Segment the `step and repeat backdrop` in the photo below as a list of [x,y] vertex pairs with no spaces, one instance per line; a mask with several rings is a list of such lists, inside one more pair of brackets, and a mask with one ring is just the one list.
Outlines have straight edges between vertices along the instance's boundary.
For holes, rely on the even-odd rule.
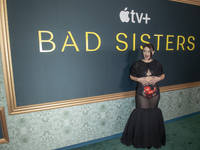
[[131,91],[136,90],[136,83],[129,79],[130,68],[133,62],[142,58],[142,46],[146,43],[152,43],[155,48],[155,53],[153,59],[160,61],[163,66],[166,78],[160,82],[160,86],[165,86],[200,81],[200,32],[199,27],[200,21],[199,17],[200,11],[199,6],[184,4],[170,1],[150,0],[57,0],[7,0],[7,11],[13,74],[17,106],[21,106],[44,103],[88,97]]

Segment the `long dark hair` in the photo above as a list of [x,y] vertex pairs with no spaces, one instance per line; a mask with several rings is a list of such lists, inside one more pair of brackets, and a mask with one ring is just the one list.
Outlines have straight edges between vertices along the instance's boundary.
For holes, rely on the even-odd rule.
[[147,47],[150,49],[150,55],[152,58],[152,52],[154,51],[154,47],[153,44],[146,44],[143,46],[143,50],[146,46]]

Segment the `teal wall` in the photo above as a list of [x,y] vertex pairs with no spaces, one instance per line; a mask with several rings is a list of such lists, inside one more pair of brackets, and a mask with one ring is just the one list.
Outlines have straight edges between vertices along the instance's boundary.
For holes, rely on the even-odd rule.
[[[123,131],[126,122],[131,112],[135,107],[135,99],[134,97],[109,101],[90,104],[43,111],[36,112],[9,116],[8,113],[6,96],[3,72],[2,66],[2,62],[0,60],[0,106],[5,108],[6,117],[10,142],[5,144],[1,144],[0,147],[1,150],[48,150],[67,146],[100,138],[105,137],[119,133]],[[191,88],[173,91],[161,93],[161,99],[159,105],[163,113],[164,120],[168,120],[189,114],[200,111],[200,87]]]
[[[142,53],[139,47],[147,41],[154,45],[156,52],[153,58],[161,62],[167,77],[158,84],[161,86],[173,85],[200,81],[200,69],[196,69],[195,66],[200,66],[199,55],[200,57],[200,32],[199,28],[200,20],[199,18],[200,10],[198,6],[179,3],[165,0],[88,0],[7,0],[7,4],[9,29],[9,35],[11,47],[12,61],[17,105],[21,106],[66,100],[131,91],[136,89],[136,83],[130,81],[129,76],[130,68],[133,62],[142,58]],[[120,18],[121,14],[126,7],[129,14],[130,20],[128,23],[122,22]],[[52,48],[52,41],[55,45],[55,49],[53,52],[42,52],[41,46],[48,51]],[[86,47],[87,42],[90,50],[97,47],[98,43],[101,45],[97,51],[88,51]],[[78,48],[68,45],[76,43]],[[145,15],[150,17],[147,24]],[[49,37],[54,39],[49,41]],[[72,43],[72,36],[74,40]]]

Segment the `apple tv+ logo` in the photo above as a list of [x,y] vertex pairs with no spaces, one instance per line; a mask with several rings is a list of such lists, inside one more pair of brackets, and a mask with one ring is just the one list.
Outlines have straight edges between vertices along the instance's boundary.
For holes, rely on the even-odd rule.
[[[150,18],[149,18],[147,13],[146,12],[145,16],[142,16],[145,14],[141,13],[140,16],[136,11],[135,13],[133,9],[131,12],[127,11],[128,8],[127,7],[119,13],[119,15],[121,22],[126,22],[127,24],[130,20],[129,14],[131,14],[131,22],[133,23],[137,23],[135,22],[140,23],[144,20],[145,24],[148,24],[148,21],[152,19]],[[136,16],[136,20],[135,18]]]

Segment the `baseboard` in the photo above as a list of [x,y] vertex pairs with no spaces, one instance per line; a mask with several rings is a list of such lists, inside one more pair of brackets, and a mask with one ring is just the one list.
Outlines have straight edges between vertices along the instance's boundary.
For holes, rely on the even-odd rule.
[[85,146],[101,142],[116,138],[123,136],[122,135],[122,133],[118,133],[120,134],[117,134],[101,138],[85,142],[76,144],[74,145],[69,146],[61,148],[55,149],[56,150],[69,150]]
[[189,117],[195,115],[200,114],[200,111],[193,113],[179,117],[165,121],[163,122],[166,124],[176,121]]
[[[118,133],[120,134],[117,134],[101,138],[85,142],[76,144],[74,145],[69,146],[61,148],[55,149],[58,150],[69,150],[85,146],[101,142],[116,138],[121,137],[122,135],[122,133]],[[199,114],[200,114],[200,110],[199,112],[197,112],[190,114],[179,117],[165,121],[163,122],[166,124],[176,121],[189,117]]]

